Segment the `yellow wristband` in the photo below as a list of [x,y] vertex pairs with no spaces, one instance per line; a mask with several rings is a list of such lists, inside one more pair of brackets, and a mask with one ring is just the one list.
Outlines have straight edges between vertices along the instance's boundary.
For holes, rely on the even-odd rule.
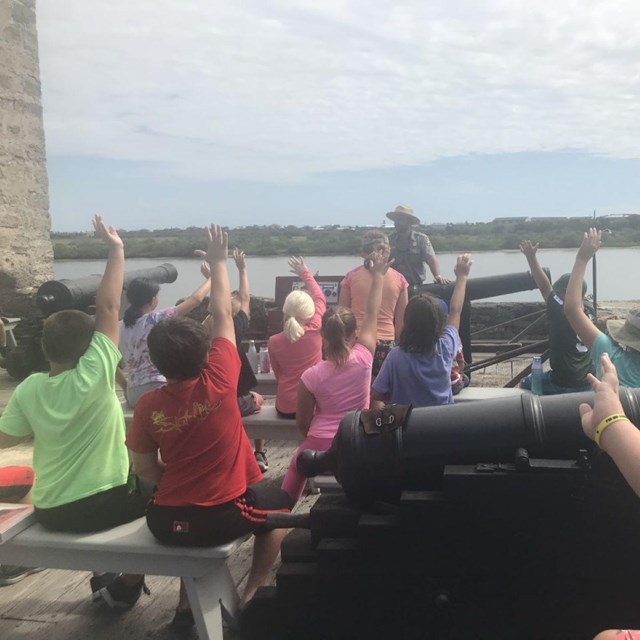
[[622,414],[612,414],[601,421],[596,428],[595,433],[595,441],[598,446],[600,446],[600,440],[603,433],[607,427],[616,422],[621,421],[628,421],[627,415]]

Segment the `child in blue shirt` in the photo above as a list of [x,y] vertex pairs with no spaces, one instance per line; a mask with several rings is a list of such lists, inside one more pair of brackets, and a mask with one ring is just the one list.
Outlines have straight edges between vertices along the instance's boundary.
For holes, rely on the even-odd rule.
[[399,346],[391,350],[372,386],[372,403],[389,402],[397,404],[408,404],[419,407],[454,403],[451,387],[451,369],[458,349],[459,339],[458,331],[468,276],[472,262],[468,253],[458,257],[455,269],[456,280],[449,307],[449,313],[446,318],[437,298],[427,295],[419,295],[410,299],[404,314],[404,326],[398,342]]

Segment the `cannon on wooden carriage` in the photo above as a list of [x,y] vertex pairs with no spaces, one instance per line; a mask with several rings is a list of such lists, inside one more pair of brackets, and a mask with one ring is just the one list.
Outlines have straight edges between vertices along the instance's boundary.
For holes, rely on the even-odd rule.
[[[554,640],[583,640],[606,628],[639,628],[638,588],[640,502],[613,464],[582,432],[578,406],[593,399],[591,392],[558,396],[521,396],[402,411],[389,409],[378,414],[349,413],[343,420],[331,451],[302,454],[298,468],[309,475],[331,470],[345,489],[343,495],[322,495],[310,511],[310,530],[297,530],[285,539],[275,588],[264,589],[243,614],[243,639],[270,638],[399,638],[441,640],[511,640],[519,638]],[[620,395],[626,414],[640,426],[640,389],[622,389]]]
[[[48,366],[41,348],[41,339],[43,322],[49,316],[57,311],[74,309],[93,314],[95,310],[95,297],[102,278],[102,274],[73,279],[64,279],[47,281],[39,287],[34,299],[35,307],[34,312],[20,321],[14,329],[17,345],[7,356],[5,366],[9,374],[16,379],[23,379],[33,372],[47,370]],[[177,271],[173,264],[165,263],[154,267],[125,272],[123,293],[133,279],[141,277],[147,278],[159,284],[175,282],[177,275]]]

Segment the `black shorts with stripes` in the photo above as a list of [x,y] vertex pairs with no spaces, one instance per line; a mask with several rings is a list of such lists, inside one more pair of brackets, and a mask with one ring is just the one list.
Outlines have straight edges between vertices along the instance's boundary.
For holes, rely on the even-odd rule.
[[154,536],[161,542],[172,545],[193,546],[217,546],[251,533],[258,535],[267,531],[265,526],[267,514],[271,512],[288,512],[291,508],[291,500],[288,494],[272,484],[263,481],[249,486],[244,494],[233,500],[222,504],[209,507],[199,506],[170,506],[158,505],[151,501],[147,508],[147,523]]

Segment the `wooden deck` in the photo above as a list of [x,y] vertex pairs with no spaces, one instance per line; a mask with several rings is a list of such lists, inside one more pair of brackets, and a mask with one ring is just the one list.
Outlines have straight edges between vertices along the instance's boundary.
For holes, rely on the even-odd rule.
[[[175,578],[149,576],[148,584],[152,592],[150,598],[143,594],[139,602],[131,611],[111,611],[103,604],[90,602],[89,573],[57,570],[45,570],[10,586],[0,587],[0,639],[5,640],[85,640],[89,637],[93,640],[167,640],[176,636],[166,627],[171,620],[178,596],[179,581]],[[280,484],[296,445],[292,442],[268,441],[266,445],[270,467],[265,479]],[[473,386],[493,386],[503,384],[528,363],[530,358],[524,357],[518,361],[493,366],[485,371],[473,374]],[[249,570],[251,559],[251,540],[242,545],[228,563],[237,586],[242,589]],[[32,445],[22,445],[11,449],[0,450],[0,466],[15,464],[32,464]],[[4,369],[0,369],[0,413],[4,408],[16,384],[7,374]],[[312,494],[303,498],[296,507],[296,511],[307,511],[318,497]]]

